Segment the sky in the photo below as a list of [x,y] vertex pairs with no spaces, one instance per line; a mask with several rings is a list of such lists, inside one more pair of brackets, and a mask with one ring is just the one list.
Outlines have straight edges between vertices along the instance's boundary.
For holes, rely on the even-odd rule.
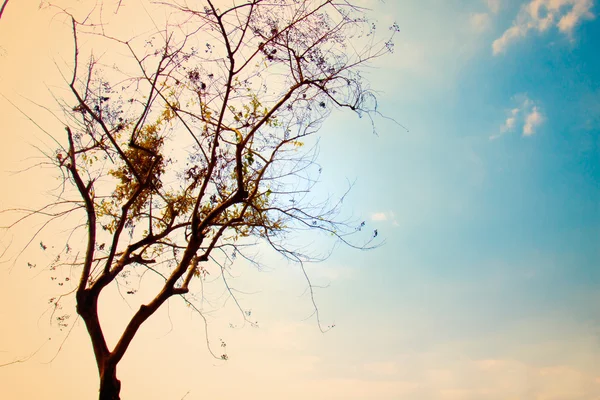
[[[334,113],[321,129],[319,162],[324,168],[317,194],[343,194],[349,181],[355,184],[344,202],[344,213],[366,220],[367,229],[377,229],[385,244],[368,252],[339,246],[327,261],[307,267],[314,284],[328,286],[315,293],[323,324],[336,326],[323,335],[314,320],[301,269],[264,252],[265,272],[240,263],[237,285],[249,293],[242,298],[259,322],[259,327],[242,326],[229,306],[209,319],[209,340],[218,347],[221,339],[227,344],[228,362],[214,361],[207,350],[203,321],[178,301],[172,301],[143,327],[119,367],[123,399],[258,399],[455,400],[488,399],[585,400],[600,399],[600,56],[596,46],[600,35],[599,6],[593,0],[534,0],[363,1],[382,26],[399,23],[394,53],[374,63],[364,74],[379,97],[379,111],[398,122],[376,118],[377,135],[372,132],[370,123],[353,115]],[[48,138],[10,104],[6,98],[25,110],[38,110],[27,98],[43,104],[62,91],[58,70],[70,45],[69,26],[36,0],[9,1],[0,21],[0,208],[39,204],[56,184],[51,171],[35,169],[13,174],[35,163],[36,147],[48,146]],[[34,245],[21,263],[0,263],[0,364],[23,360],[0,368],[0,385],[5,399],[93,399],[97,392],[97,374],[92,351],[81,320],[62,332],[48,316],[48,298],[62,293],[43,270],[27,268],[25,259],[44,263],[43,255]],[[27,232],[1,232],[2,248],[18,246]],[[48,119],[46,126],[63,129]],[[79,7],[89,2],[72,0]]]

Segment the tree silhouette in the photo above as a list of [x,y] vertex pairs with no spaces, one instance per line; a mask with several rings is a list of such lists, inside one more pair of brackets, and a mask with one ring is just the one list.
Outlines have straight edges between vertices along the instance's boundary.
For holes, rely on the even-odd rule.
[[[264,242],[289,259],[301,264],[316,257],[289,241],[290,234],[302,230],[323,232],[352,247],[369,248],[376,233],[360,244],[348,238],[362,229],[336,218],[341,202],[314,203],[309,196],[319,171],[314,152],[303,148],[306,138],[316,134],[333,109],[343,109],[369,117],[377,113],[375,97],[360,74],[362,66],[392,50],[393,25],[387,43],[374,40],[375,25],[362,14],[364,10],[346,1],[320,0],[256,0],[220,6],[209,0],[197,9],[181,4],[158,3],[170,13],[163,28],[124,39],[111,35],[106,26],[70,16],[74,45],[72,72],[67,82],[71,95],[63,98],[66,141],[48,158],[62,172],[63,184],[55,202],[28,215],[43,215],[53,219],[84,212],[86,223],[74,229],[85,229],[86,247],[78,257],[68,244],[51,267],[78,268],[79,282],[74,282],[77,312],[84,322],[92,344],[100,379],[100,400],[119,399],[120,387],[116,368],[142,324],[172,297],[178,296],[195,309],[193,298],[189,297],[191,282],[203,280],[212,268],[217,268],[228,291],[225,266],[239,256],[255,262],[245,249],[253,243]],[[115,344],[108,345],[98,314],[99,295],[107,288],[143,270],[160,276],[163,282],[150,301],[140,304]],[[102,58],[94,56],[94,48],[103,50]],[[239,307],[247,321],[251,314]],[[135,289],[126,292],[134,297]],[[89,39],[83,46],[81,37]]]

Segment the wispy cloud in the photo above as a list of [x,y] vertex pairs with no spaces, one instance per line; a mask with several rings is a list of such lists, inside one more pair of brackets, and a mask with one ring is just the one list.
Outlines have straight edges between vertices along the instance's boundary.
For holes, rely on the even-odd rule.
[[511,27],[506,30],[501,37],[495,40],[492,45],[493,54],[497,55],[505,52],[509,45],[519,39],[524,37],[532,30],[540,32],[544,32],[553,27],[557,27],[559,31],[567,35],[571,35],[575,26],[585,19],[593,19],[594,15],[591,11],[593,4],[593,0],[533,0],[522,6]]
[[491,27],[491,16],[487,13],[472,13],[469,18],[469,22],[472,29],[477,32],[483,32],[487,30]]
[[537,364],[514,358],[494,358],[470,359],[458,353],[420,353],[404,358],[413,362],[407,367],[394,360],[364,364],[360,376],[353,379],[333,379],[325,377],[321,380],[313,381],[308,384],[316,393],[328,393],[327,398],[344,399],[396,399],[400,398],[454,400],[477,399],[503,400],[509,398],[533,398],[541,400],[575,399],[596,399],[600,392],[598,383],[597,368],[589,368],[573,365],[564,365],[564,362]]
[[371,216],[371,220],[374,221],[386,221],[388,218],[387,214],[383,212],[376,212],[378,213],[373,213]]
[[517,105],[507,111],[506,119],[500,127],[498,134],[490,136],[491,140],[496,139],[507,133],[513,132],[520,128],[523,136],[531,136],[535,134],[538,129],[544,122],[545,118],[540,107],[526,95],[521,94],[515,96],[513,100]]
[[372,213],[370,217],[371,221],[379,222],[390,221],[394,226],[398,226],[399,225],[396,219],[396,215],[393,211],[389,211],[387,212],[378,212]]
[[523,128],[523,136],[530,136],[534,134],[536,129],[542,124],[544,118],[539,110],[539,108],[534,106],[530,113],[526,116],[525,121]]
[[516,119],[520,111],[520,108],[513,108],[510,112],[508,117],[506,118],[505,122],[501,128],[501,132],[506,132],[513,131],[516,123]]
[[488,6],[488,7],[492,13],[496,13],[499,11],[501,2],[500,0],[487,0],[486,2]]
[[490,29],[492,25],[492,18],[491,14],[497,14],[500,8],[500,0],[485,0],[488,9],[484,12],[474,12],[469,15],[469,23],[472,30],[478,33],[484,32]]

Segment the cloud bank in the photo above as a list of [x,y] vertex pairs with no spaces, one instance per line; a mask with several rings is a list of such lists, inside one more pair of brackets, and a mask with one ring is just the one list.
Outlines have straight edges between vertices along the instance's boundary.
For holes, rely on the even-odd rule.
[[593,19],[594,15],[591,11],[593,4],[593,0],[534,0],[522,6],[511,27],[506,30],[501,37],[495,40],[492,45],[493,54],[497,55],[505,52],[510,45],[518,40],[527,36],[530,31],[545,32],[554,26],[562,33],[570,36],[574,28],[584,20]]

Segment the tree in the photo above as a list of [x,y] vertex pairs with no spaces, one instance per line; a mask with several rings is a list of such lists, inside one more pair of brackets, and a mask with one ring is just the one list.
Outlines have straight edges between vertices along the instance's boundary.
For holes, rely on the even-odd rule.
[[[215,265],[228,289],[225,265],[237,257],[246,257],[246,247],[261,240],[289,259],[301,263],[316,257],[290,242],[290,234],[299,230],[320,231],[352,247],[369,248],[376,233],[357,245],[348,238],[364,226],[335,220],[340,202],[314,203],[308,196],[316,180],[315,153],[302,148],[308,137],[316,134],[333,109],[343,109],[370,117],[377,113],[376,100],[360,73],[362,66],[392,50],[392,42],[375,42],[375,25],[364,17],[362,9],[345,1],[321,0],[255,0],[224,6],[209,0],[199,9],[183,4],[157,4],[170,12],[163,28],[123,40],[109,32],[106,25],[91,22],[91,15],[81,20],[69,14],[75,48],[70,76],[65,79],[71,95],[60,99],[64,112],[65,140],[47,160],[62,173],[62,185],[55,202],[26,215],[44,215],[51,220],[75,213],[84,214],[85,223],[73,229],[85,229],[86,243],[82,258],[67,244],[52,266],[78,268],[79,279],[74,288],[77,312],[83,320],[91,341],[100,377],[100,400],[119,399],[120,385],[116,368],[143,323],[171,298],[179,295],[191,308],[196,306],[188,295],[193,282],[202,280]],[[140,304],[115,344],[107,343],[98,313],[99,295],[108,287],[139,271],[151,271],[163,280],[150,301]],[[94,47],[106,50],[101,57],[95,57]],[[391,27],[390,40],[398,27]]]

